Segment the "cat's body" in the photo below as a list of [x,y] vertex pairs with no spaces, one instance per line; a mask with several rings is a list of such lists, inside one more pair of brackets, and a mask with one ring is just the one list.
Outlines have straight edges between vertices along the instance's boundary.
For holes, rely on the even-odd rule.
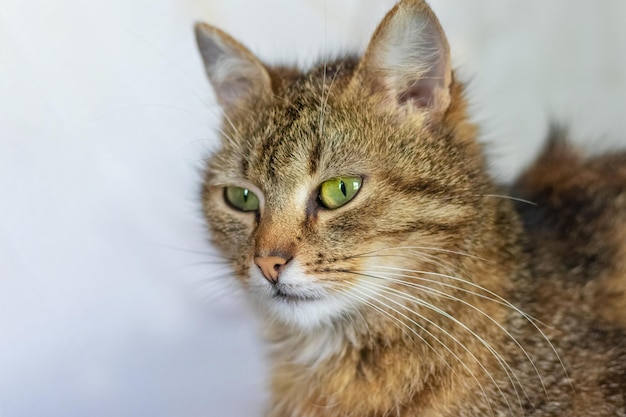
[[267,67],[228,35],[203,24],[196,31],[207,71],[225,115],[222,148],[210,159],[202,198],[213,237],[262,314],[271,351],[272,371],[270,417],[495,416],[626,416],[626,155],[618,154],[585,161],[557,140],[513,188],[512,195],[535,202],[536,206],[504,197],[487,173],[475,126],[468,121],[462,87],[450,70],[448,45],[436,19],[423,1],[403,1],[381,22],[364,57],[326,62],[308,71]]

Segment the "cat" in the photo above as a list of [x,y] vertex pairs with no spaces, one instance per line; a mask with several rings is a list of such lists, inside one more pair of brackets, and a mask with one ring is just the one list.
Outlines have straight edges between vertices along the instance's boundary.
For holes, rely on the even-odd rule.
[[199,49],[223,115],[220,148],[208,159],[201,200],[212,240],[229,264],[263,321],[271,365],[269,417],[594,416],[626,416],[626,152],[588,158],[566,142],[564,129],[554,129],[541,156],[509,187],[498,186],[488,173],[476,126],[468,118],[464,87],[451,70],[449,45],[437,19],[424,0],[401,0],[383,19],[362,56],[345,56],[304,70],[286,66],[267,66],[228,34],[200,22],[195,29]]

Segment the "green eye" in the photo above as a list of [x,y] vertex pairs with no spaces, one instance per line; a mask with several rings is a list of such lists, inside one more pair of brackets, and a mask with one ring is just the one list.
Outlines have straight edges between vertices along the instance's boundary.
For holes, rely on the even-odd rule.
[[350,201],[357,193],[360,188],[362,181],[360,177],[345,176],[347,177],[341,177],[333,178],[322,183],[319,190],[319,199],[323,207],[330,209],[335,209],[344,205]]
[[225,199],[232,207],[241,211],[246,212],[255,211],[259,209],[259,202],[257,197],[254,193],[249,190],[245,188],[237,187],[226,187],[224,193]]

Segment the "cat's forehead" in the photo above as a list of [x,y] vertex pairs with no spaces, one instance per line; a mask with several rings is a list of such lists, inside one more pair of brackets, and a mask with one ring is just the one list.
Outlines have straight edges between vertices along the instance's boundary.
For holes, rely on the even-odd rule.
[[352,112],[336,99],[340,89],[339,85],[335,91],[324,86],[324,81],[309,75],[293,82],[281,95],[277,95],[271,103],[263,108],[257,109],[253,119],[243,120],[238,129],[242,143],[232,157],[239,158],[240,173],[248,178],[262,180],[266,183],[292,181],[301,178],[344,174],[348,171],[363,169],[367,154],[362,129]]
[[353,74],[354,65],[340,60],[318,66],[307,72],[285,72],[286,76],[276,83],[278,87],[270,101],[259,102],[252,111],[239,113],[236,119],[224,121],[224,147],[213,166],[213,172],[220,176],[249,183],[267,193],[283,194],[304,185],[312,187],[333,177],[351,175],[368,177],[373,173],[382,178],[388,175],[384,171],[391,171],[401,176],[420,170],[419,160],[431,159],[427,156],[438,148],[424,140],[428,134],[414,121],[409,124],[393,123],[392,117],[377,110],[375,104],[364,100],[357,94],[347,94],[347,86]]
[[317,104],[310,103],[296,112],[292,112],[284,108],[274,112],[266,121],[268,127],[250,133],[250,142],[243,154],[239,155],[242,174],[248,178],[277,187],[297,182],[321,180],[334,176],[348,174],[358,174],[367,167],[367,154],[357,126],[348,126],[340,114],[332,114],[334,109],[331,103]]

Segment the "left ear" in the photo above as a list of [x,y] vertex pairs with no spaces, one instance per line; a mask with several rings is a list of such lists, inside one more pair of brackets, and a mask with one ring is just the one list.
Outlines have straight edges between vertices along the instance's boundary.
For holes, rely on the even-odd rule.
[[204,63],[207,74],[216,94],[217,99],[224,111],[231,116],[238,112],[246,112],[260,99],[267,96],[271,96],[271,85],[270,76],[265,66],[248,49],[224,32],[212,26],[199,22],[195,27],[195,34],[200,53]]
[[357,70],[360,80],[375,93],[381,92],[387,96],[385,102],[397,107],[426,112],[428,122],[436,122],[443,116],[450,103],[450,86],[452,78],[449,47],[444,33],[435,15],[423,0],[402,0],[388,13],[375,32]]

